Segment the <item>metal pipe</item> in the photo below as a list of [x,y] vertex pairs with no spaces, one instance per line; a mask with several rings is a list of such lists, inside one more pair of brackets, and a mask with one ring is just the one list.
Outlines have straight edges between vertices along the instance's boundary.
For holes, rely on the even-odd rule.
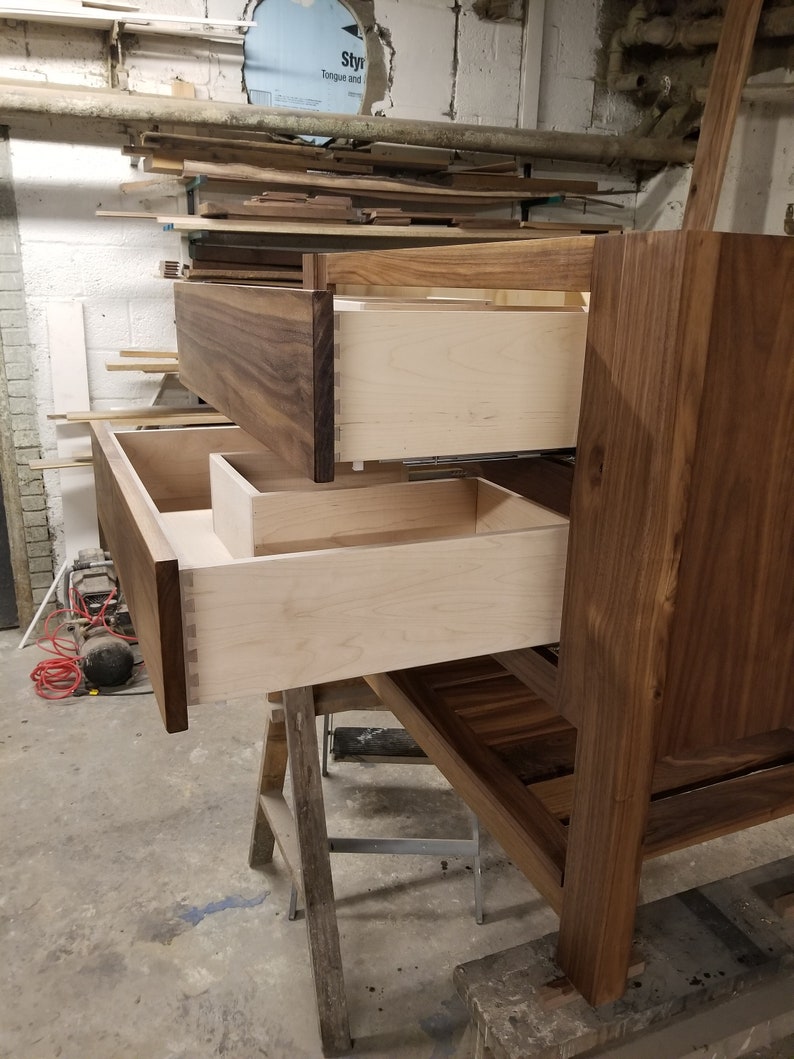
[[[81,119],[117,123],[122,130],[134,126],[150,128],[152,124],[204,125],[275,133],[406,144],[411,145],[609,164],[626,159],[660,163],[690,163],[694,158],[695,145],[678,140],[660,141],[627,136],[517,129],[506,127],[312,112],[158,96],[130,94],[108,90],[84,90],[62,85],[32,85],[0,80],[0,123],[8,124],[10,119],[26,116]],[[56,123],[51,120],[36,133],[54,140],[60,138]]]
[[[631,91],[647,87],[643,74],[626,74],[623,70],[624,54],[627,48],[648,44],[667,49],[679,47],[689,50],[716,45],[721,37],[724,19],[718,16],[689,22],[675,17],[649,18],[645,2],[640,2],[631,9],[624,25],[613,34],[609,48],[607,76],[607,86],[614,91]],[[759,19],[757,38],[773,38],[794,36],[794,4],[764,11]]]

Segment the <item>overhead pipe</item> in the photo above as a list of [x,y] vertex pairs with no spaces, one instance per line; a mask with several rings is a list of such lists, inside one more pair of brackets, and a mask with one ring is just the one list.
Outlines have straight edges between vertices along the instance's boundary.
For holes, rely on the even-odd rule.
[[[724,19],[718,16],[690,21],[672,16],[651,17],[646,2],[639,2],[631,9],[624,25],[613,34],[608,50],[607,87],[616,91],[632,91],[649,88],[647,78],[642,73],[628,74],[624,72],[624,55],[628,48],[644,45],[652,45],[665,49],[681,48],[690,50],[718,44],[722,31]],[[794,36],[794,5],[768,9],[762,12],[756,34],[758,38],[776,38]]]
[[[86,90],[75,86],[31,84],[0,80],[0,125],[27,116],[55,119],[86,119],[117,124],[122,131],[135,127],[151,128],[152,124],[212,126],[278,134],[390,143],[587,162],[606,165],[626,160],[660,163],[691,163],[696,145],[677,139],[663,141],[626,135],[609,135],[521,129],[496,126],[326,113],[128,93],[109,90]],[[38,135],[59,140],[57,124],[50,121],[46,128],[36,129]]]

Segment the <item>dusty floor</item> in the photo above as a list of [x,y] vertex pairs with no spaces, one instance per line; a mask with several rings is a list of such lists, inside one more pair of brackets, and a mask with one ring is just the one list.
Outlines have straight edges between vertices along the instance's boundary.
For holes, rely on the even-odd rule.
[[[3,852],[0,883],[0,1056],[16,1059],[195,1059],[225,1055],[237,1059],[318,1059],[320,1054],[303,923],[287,921],[288,879],[279,856],[266,872],[252,872],[246,864],[263,724],[262,706],[254,700],[195,709],[187,734],[167,736],[151,696],[70,699],[52,704],[36,698],[27,675],[40,656],[36,648],[18,651],[19,632],[0,633],[0,824]],[[464,1059],[470,1048],[466,1014],[450,982],[454,965],[557,929],[554,915],[487,836],[484,842],[485,924],[474,924],[471,864],[452,859],[336,855],[333,864],[354,1054],[377,1059]],[[432,767],[338,765],[325,783],[330,832],[339,834],[466,836],[468,819],[456,797]],[[788,855],[794,838],[794,817],[650,863],[644,879],[644,901]]]

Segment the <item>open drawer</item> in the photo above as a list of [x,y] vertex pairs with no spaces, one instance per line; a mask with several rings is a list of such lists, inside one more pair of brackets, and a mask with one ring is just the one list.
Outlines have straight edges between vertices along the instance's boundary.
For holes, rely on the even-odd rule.
[[[238,455],[212,455],[213,436],[233,451],[234,427],[221,434],[213,428],[174,432],[115,433],[99,423],[94,428],[100,521],[126,594],[166,726],[173,731],[187,727],[187,706],[202,702],[551,642],[559,637],[568,526],[566,519],[483,479],[454,478],[405,481],[401,465],[370,466],[362,473],[346,468],[330,486],[304,482],[280,458],[263,449]],[[163,488],[164,467],[178,481],[181,453],[190,453],[194,479],[181,507],[177,491]],[[204,447],[207,486],[195,480],[196,445]],[[146,487],[155,467],[161,500]],[[212,506],[202,506],[211,479]]]
[[396,299],[336,297],[329,291],[180,283],[174,284],[181,381],[314,481],[331,481],[338,463],[390,459],[416,459],[471,454],[560,449],[575,446],[581,395],[587,316],[582,306],[494,305],[483,299]]

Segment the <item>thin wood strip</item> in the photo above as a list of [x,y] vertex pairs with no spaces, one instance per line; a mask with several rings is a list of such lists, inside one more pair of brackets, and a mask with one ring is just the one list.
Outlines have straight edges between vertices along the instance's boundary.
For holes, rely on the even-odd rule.
[[683,230],[711,230],[714,224],[741,96],[747,77],[763,0],[728,0],[721,34],[711,75],[682,226]]
[[259,804],[271,830],[282,857],[289,871],[292,880],[302,899],[304,895],[304,883],[294,817],[281,790],[264,790],[259,796]]
[[464,229],[437,225],[393,226],[324,223],[319,228],[316,222],[233,219],[224,220],[182,215],[157,215],[157,222],[175,231],[204,231],[211,232],[256,233],[266,235],[309,235],[320,241],[326,237],[344,237],[353,243],[388,238],[405,242],[444,243],[462,243],[493,242],[497,240],[533,241],[553,237],[558,229],[547,230],[525,229],[498,229],[494,230]]
[[178,355],[176,350],[168,351],[159,350],[127,349],[123,349],[118,352],[119,356],[123,358],[135,358],[150,359],[157,358],[169,360],[175,359]]
[[67,457],[48,459],[49,458],[31,460],[28,465],[31,470],[44,470],[65,469],[73,467],[84,467],[91,464],[94,457],[89,453]]
[[180,371],[178,361],[169,361],[159,358],[136,361],[131,359],[120,361],[105,361],[106,371],[127,372],[139,371],[145,373],[176,374]]

